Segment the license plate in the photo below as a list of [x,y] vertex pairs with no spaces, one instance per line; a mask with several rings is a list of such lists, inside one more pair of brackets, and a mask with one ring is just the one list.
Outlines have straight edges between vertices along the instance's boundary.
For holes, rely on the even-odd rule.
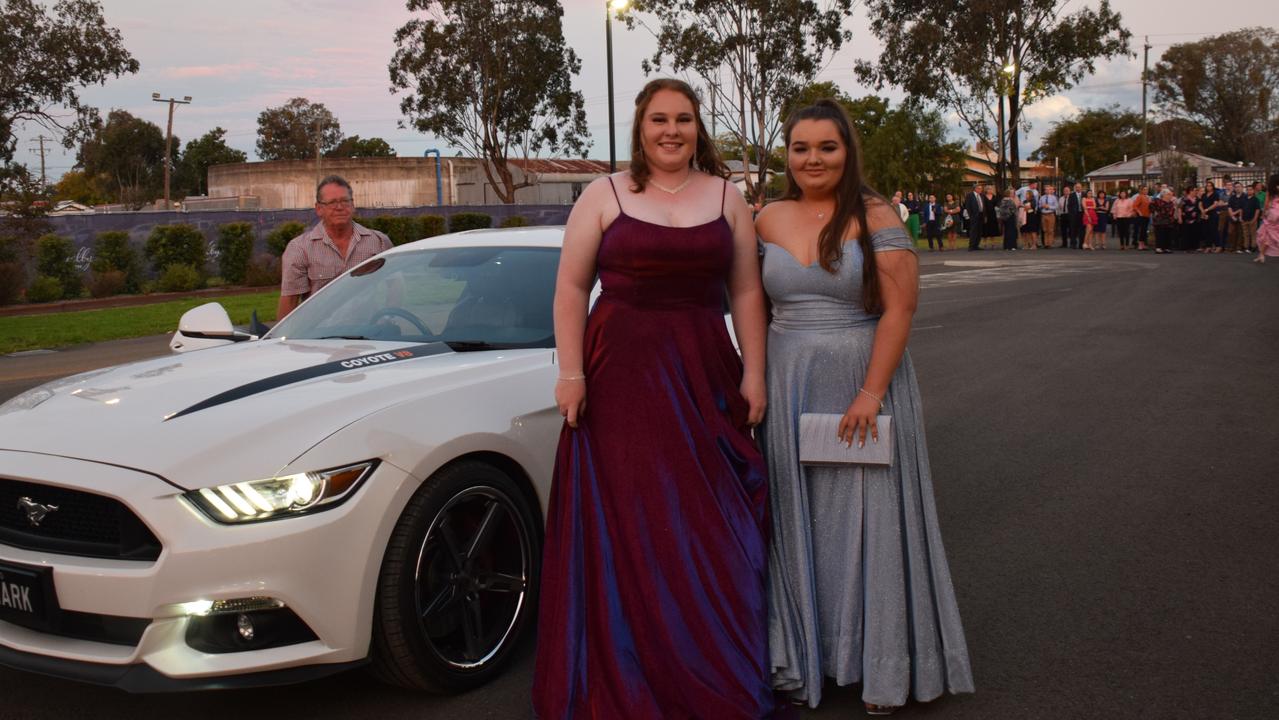
[[44,590],[49,584],[48,568],[27,568],[0,562],[0,619],[24,626],[41,625],[47,621],[47,609]]

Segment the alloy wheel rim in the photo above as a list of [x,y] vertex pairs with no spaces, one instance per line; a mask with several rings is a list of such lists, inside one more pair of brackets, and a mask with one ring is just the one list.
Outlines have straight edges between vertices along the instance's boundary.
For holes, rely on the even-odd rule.
[[490,486],[474,486],[455,494],[433,518],[418,553],[414,577],[414,609],[419,629],[431,650],[441,660],[457,670],[475,670],[492,660],[505,646],[516,627],[526,603],[531,565],[531,532],[515,510],[515,504],[505,492]]

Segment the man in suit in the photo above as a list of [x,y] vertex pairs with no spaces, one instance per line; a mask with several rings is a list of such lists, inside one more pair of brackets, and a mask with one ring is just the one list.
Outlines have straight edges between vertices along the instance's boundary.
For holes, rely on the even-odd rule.
[[982,238],[983,220],[983,213],[986,201],[984,194],[984,184],[977,183],[973,186],[973,191],[966,196],[964,206],[968,219],[969,251],[979,251]]
[[936,242],[936,251],[942,251],[942,242],[941,223],[944,215],[942,206],[937,201],[936,194],[930,194],[920,209],[920,218],[924,225],[924,232],[927,239],[930,251],[934,251],[934,239]]
[[1085,228],[1083,222],[1083,198],[1076,185],[1068,185],[1070,191],[1066,201],[1067,216],[1069,225],[1066,234],[1066,244],[1062,246],[1074,249],[1081,249]]

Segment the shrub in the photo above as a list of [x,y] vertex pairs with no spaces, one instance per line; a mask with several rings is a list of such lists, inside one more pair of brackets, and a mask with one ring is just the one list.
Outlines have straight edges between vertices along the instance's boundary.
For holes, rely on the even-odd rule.
[[252,255],[254,238],[253,226],[246,222],[237,222],[219,226],[219,238],[217,242],[219,271],[226,283],[236,285],[243,284]]
[[45,275],[38,275],[26,292],[28,301],[35,303],[43,303],[58,300],[63,297],[63,287],[58,278]]
[[281,270],[280,259],[270,254],[257,254],[248,266],[244,284],[253,287],[260,287],[279,286],[281,282]]
[[468,230],[490,228],[492,225],[492,219],[490,215],[483,213],[464,212],[452,215],[449,219],[449,228],[450,232],[458,232]]
[[511,216],[502,220],[499,227],[504,228],[521,227],[525,227],[529,225],[529,221],[525,218],[521,216]]
[[92,271],[88,287],[91,297],[100,298],[109,297],[121,293],[126,285],[126,274],[119,270],[110,269],[99,271]]
[[139,291],[141,283],[142,267],[137,253],[130,241],[129,233],[122,231],[108,231],[97,234],[94,241],[94,257],[90,269],[95,273],[102,273],[113,270],[120,271],[124,278],[123,292],[135,293]]
[[25,284],[25,273],[21,264],[17,262],[0,262],[0,305],[6,305],[16,303],[21,297]]
[[171,265],[187,265],[202,276],[207,257],[207,247],[203,234],[193,226],[185,224],[155,226],[146,243],[144,251],[154,270],[164,273]]
[[417,219],[418,228],[417,235],[418,239],[433,237],[447,233],[447,225],[446,218],[442,216],[429,214],[420,216]]
[[393,245],[399,245],[419,239],[418,234],[419,227],[416,218],[408,217],[383,215],[368,219],[357,221],[363,226],[386,234],[391,241]]
[[50,233],[37,239],[36,264],[36,274],[58,279],[65,298],[79,298],[83,286],[81,274],[75,262],[75,248],[70,240]]
[[197,289],[203,286],[204,282],[203,276],[194,266],[183,263],[173,263],[163,269],[157,281],[157,289],[163,292],[183,292]]
[[281,224],[271,231],[265,238],[267,249],[276,257],[280,257],[291,240],[305,232],[306,227],[302,222],[290,221]]

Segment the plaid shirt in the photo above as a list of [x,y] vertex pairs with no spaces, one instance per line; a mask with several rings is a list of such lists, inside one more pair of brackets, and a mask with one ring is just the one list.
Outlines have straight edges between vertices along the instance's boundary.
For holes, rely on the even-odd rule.
[[322,223],[317,223],[314,227],[290,241],[282,257],[282,272],[281,295],[313,294],[339,275],[380,253],[391,248],[392,244],[385,234],[353,223],[353,234],[344,258],[325,231]]

